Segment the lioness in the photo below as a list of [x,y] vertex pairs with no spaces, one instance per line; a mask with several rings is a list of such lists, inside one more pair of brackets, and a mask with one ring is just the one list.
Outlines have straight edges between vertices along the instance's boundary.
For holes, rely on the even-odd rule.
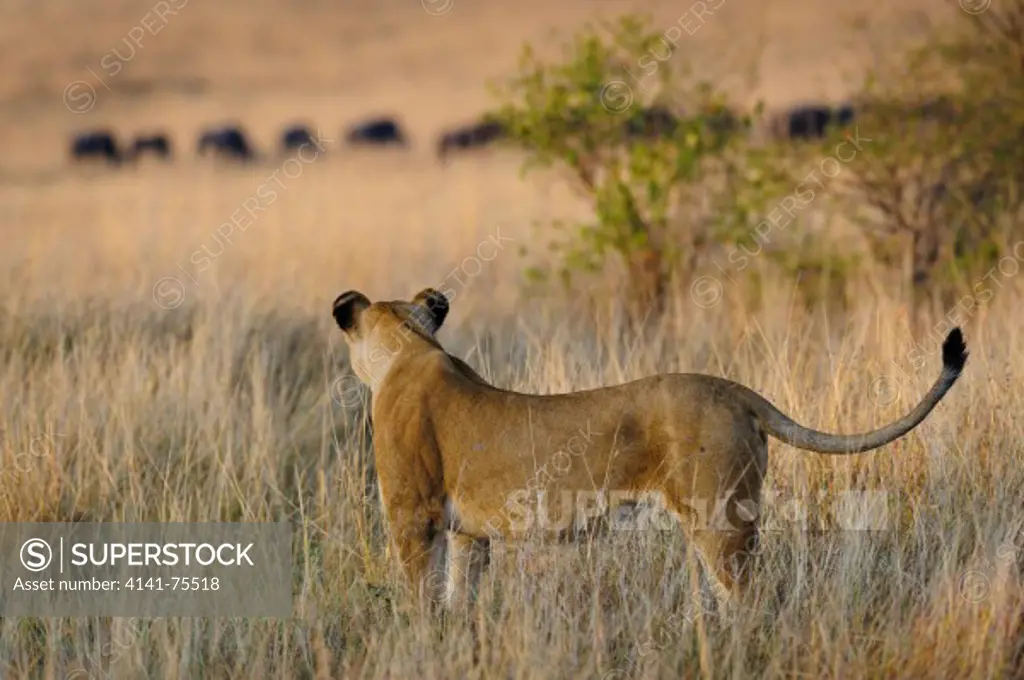
[[[957,380],[968,356],[959,327],[950,332],[943,343],[943,370],[933,387],[909,414],[873,432],[851,435],[826,434],[797,424],[752,390],[726,379],[698,374],[663,374],[612,387],[548,396],[515,393],[491,386],[461,360],[448,354],[434,337],[450,310],[447,297],[428,287],[409,301],[370,302],[361,292],[347,291],[333,302],[333,316],[344,335],[355,375],[372,390],[373,439],[380,490],[395,546],[411,583],[435,601],[449,601],[454,587],[448,571],[449,532],[459,551],[470,556],[470,589],[475,589],[491,537],[517,535],[507,507],[510,494],[538,487],[538,471],[560,489],[621,490],[660,493],[668,508],[675,514],[718,585],[727,594],[743,590],[749,580],[748,555],[758,536],[757,510],[767,463],[767,434],[798,448],[829,454],[852,454],[878,448],[908,433],[926,417]],[[728,522],[713,523],[708,508],[724,509]]]

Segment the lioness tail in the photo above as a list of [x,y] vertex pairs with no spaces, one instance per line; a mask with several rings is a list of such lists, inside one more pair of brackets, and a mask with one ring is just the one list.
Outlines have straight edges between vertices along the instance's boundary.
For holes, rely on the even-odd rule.
[[910,412],[898,420],[871,432],[851,435],[839,435],[826,433],[807,428],[795,422],[762,397],[749,390],[743,392],[748,403],[760,419],[767,432],[778,439],[797,448],[828,454],[853,454],[868,451],[887,444],[901,437],[918,425],[931,412],[960,376],[968,356],[960,327],[955,327],[947,336],[942,346],[943,368],[936,382],[918,405]]

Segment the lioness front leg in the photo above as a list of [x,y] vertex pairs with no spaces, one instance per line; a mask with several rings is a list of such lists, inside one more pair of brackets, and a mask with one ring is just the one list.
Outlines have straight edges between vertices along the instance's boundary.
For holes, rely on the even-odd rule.
[[450,593],[448,582],[448,541],[439,511],[435,513],[429,510],[393,507],[388,508],[389,522],[393,541],[404,572],[417,596],[426,597],[432,606],[444,604]]
[[475,538],[461,534],[453,534],[450,539],[451,559],[449,568],[451,601],[453,607],[464,607],[471,606],[477,601],[480,579],[490,560],[489,540]]

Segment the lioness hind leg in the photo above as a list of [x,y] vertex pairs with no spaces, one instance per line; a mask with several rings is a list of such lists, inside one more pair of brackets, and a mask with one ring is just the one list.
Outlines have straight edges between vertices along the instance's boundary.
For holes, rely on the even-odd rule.
[[[758,546],[759,534],[756,519],[746,520],[736,516],[736,512],[727,513],[732,520],[719,524],[723,518],[715,518],[667,495],[670,508],[679,520],[689,544],[699,559],[721,613],[747,588],[751,577],[752,557]],[[727,505],[735,507],[736,502],[734,497]]]
[[750,522],[727,530],[701,530],[693,532],[693,541],[704,557],[713,580],[717,581],[715,596],[720,605],[728,606],[746,591],[749,586],[753,564],[753,557],[758,547],[759,535],[756,523]]

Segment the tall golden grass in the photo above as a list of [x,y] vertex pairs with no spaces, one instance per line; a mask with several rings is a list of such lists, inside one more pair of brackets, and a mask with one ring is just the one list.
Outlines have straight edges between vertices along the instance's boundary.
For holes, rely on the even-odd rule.
[[[329,313],[331,299],[351,287],[377,298],[406,297],[427,285],[446,285],[455,295],[441,342],[500,386],[544,394],[613,384],[663,371],[708,372],[748,384],[806,425],[839,433],[869,429],[908,410],[936,378],[945,319],[925,334],[911,332],[904,300],[865,280],[853,308],[843,315],[806,310],[785,282],[767,283],[763,305],[750,309],[727,287],[717,305],[698,307],[684,286],[675,292],[664,318],[638,329],[619,325],[613,299],[584,313],[565,300],[521,295],[517,247],[533,238],[528,220],[555,205],[568,212],[579,207],[509,180],[515,164],[498,157],[459,164],[427,190],[404,184],[380,202],[406,206],[408,219],[389,223],[347,206],[358,163],[326,159],[310,165],[246,231],[219,245],[211,235],[274,168],[239,171],[151,168],[126,176],[66,177],[48,189],[5,189],[4,197],[20,211],[4,234],[9,281],[0,304],[0,518],[4,521],[291,521],[296,529],[294,618],[287,620],[4,619],[0,625],[0,672],[5,677],[418,677],[641,678],[676,677],[1008,677],[1024,673],[1021,646],[1024,456],[1021,275],[998,273],[984,284],[993,291],[983,305],[943,312],[964,326],[971,355],[962,379],[928,419],[903,441],[851,459],[819,456],[772,443],[762,561],[742,616],[726,625],[708,611],[693,620],[685,542],[677,529],[620,531],[578,546],[500,551],[488,572],[478,613],[483,642],[479,666],[473,666],[470,624],[458,615],[440,623],[414,601],[385,549],[387,533],[377,500],[363,394],[352,391],[347,359]],[[845,492],[882,492],[882,531],[851,531],[839,503]],[[513,241],[488,261],[472,262],[478,247],[498,230]],[[175,309],[153,287],[168,276],[180,279],[185,294]],[[461,218],[440,222],[429,211],[432,200],[462,206]],[[214,256],[203,273],[189,262],[195,251]]]
[[[30,2],[0,9],[0,53],[17,65],[0,84],[0,270],[6,274],[0,294],[0,521],[291,521],[296,529],[294,618],[286,620],[0,619],[0,678],[394,678],[957,677],[1023,677],[1024,444],[1021,274],[998,274],[981,284],[993,294],[969,309],[936,310],[933,329],[911,331],[905,296],[867,270],[852,285],[854,304],[843,313],[804,309],[793,283],[775,279],[763,261],[727,282],[716,303],[676,290],[664,318],[639,329],[623,326],[613,297],[586,309],[561,297],[527,297],[520,288],[518,247],[538,243],[532,222],[579,216],[585,208],[556,181],[518,179],[519,158],[498,153],[437,168],[429,143],[441,127],[471,118],[489,102],[482,83],[508,72],[526,38],[553,49],[549,27],[572,30],[596,12],[591,2],[457,3],[445,17],[428,16],[417,3],[192,2],[133,58],[86,115],[74,116],[60,101],[65,85],[88,75],[152,7],[149,1],[104,4]],[[402,297],[441,284],[456,294],[441,341],[496,385],[544,394],[612,384],[663,371],[704,371],[748,384],[809,427],[840,432],[869,429],[911,408],[939,371],[938,346],[951,317],[963,324],[971,355],[961,381],[921,426],[902,441],[856,458],[827,458],[771,443],[765,540],[754,590],[732,623],[694,606],[685,544],[678,529],[614,531],[606,538],[561,549],[535,544],[496,553],[479,606],[480,664],[473,665],[471,626],[459,616],[440,622],[414,602],[386,549],[363,393],[354,390],[344,351],[328,311],[335,294],[353,287],[374,298]],[[829,3],[763,2],[760,13],[732,0],[680,49],[698,72],[728,86],[737,35],[753,44],[767,39],[756,96],[777,104],[807,97],[842,98],[871,54]],[[280,166],[278,161],[245,169],[197,165],[188,144],[200,127],[224,117],[241,119],[265,150],[281,124],[307,116],[330,137],[349,121],[379,111],[404,111],[415,142],[411,154],[329,153],[291,179],[256,221],[226,237],[215,233]],[[64,165],[69,133],[103,124],[123,134],[165,125],[183,152],[173,166],[126,172],[70,170]],[[908,35],[906,16],[940,17],[936,3],[914,1],[879,12],[874,3],[852,2],[882,42]],[[881,531],[850,531],[840,502],[844,493],[882,493]],[[498,233],[513,240],[490,261],[473,262],[480,244]],[[653,1],[654,20],[671,26],[688,7]],[[756,308],[742,290],[756,271],[766,281]],[[635,8],[623,0],[600,5],[610,15]],[[199,94],[174,88],[200,79]]]

